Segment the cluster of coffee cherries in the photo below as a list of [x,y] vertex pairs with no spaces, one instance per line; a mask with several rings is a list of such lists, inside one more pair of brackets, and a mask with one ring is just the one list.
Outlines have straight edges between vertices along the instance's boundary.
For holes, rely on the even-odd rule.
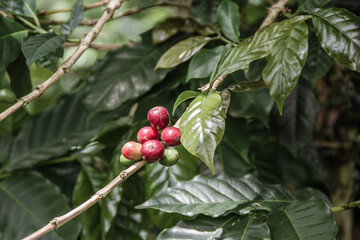
[[120,157],[120,162],[125,165],[129,165],[138,160],[143,159],[150,163],[158,161],[165,166],[171,166],[177,163],[179,156],[177,150],[171,147],[179,145],[181,136],[179,128],[173,127],[168,127],[170,120],[168,111],[164,107],[158,106],[149,110],[147,116],[151,126],[147,126],[140,129],[137,134],[137,141],[139,142],[130,141],[125,144],[122,149],[122,154]]

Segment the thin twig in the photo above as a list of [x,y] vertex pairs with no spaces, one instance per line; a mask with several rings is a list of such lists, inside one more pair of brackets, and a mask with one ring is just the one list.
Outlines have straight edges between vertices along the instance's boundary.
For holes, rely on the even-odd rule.
[[264,27],[273,23],[279,14],[284,8],[288,0],[280,0],[277,2],[269,8],[269,11],[267,16],[262,23],[260,27],[260,29]]
[[80,214],[85,211],[103,198],[109,193],[117,186],[124,181],[130,176],[137,171],[147,163],[144,159],[135,163],[131,166],[122,172],[114,179],[107,185],[105,187],[98,191],[88,200],[69,212],[61,216],[57,217],[50,221],[50,223],[46,225],[42,228],[30,235],[22,240],[32,240],[37,239],[49,232],[57,229]]
[[[189,7],[186,3],[173,1],[160,1],[152,5],[140,8],[135,8],[124,11],[120,13],[115,16],[113,16],[111,20],[115,20],[126,16],[133,15],[139,13],[144,10],[149,9],[154,7],[163,6],[183,7],[187,8]],[[60,25],[65,23],[67,21],[62,21],[51,19],[42,19],[44,20],[40,20],[40,24],[43,25]],[[85,26],[92,26],[96,24],[96,22],[100,19],[84,19],[80,24],[80,25]]]
[[[131,44],[97,44],[93,43],[89,45],[89,49],[90,48],[96,49],[109,51],[118,49],[123,47],[127,45],[133,45],[133,43]],[[66,42],[62,44],[61,47],[70,47],[77,46],[81,43],[76,43]]]
[[[58,13],[69,12],[73,9],[70,8],[67,8],[65,9],[46,10],[41,10],[37,12],[37,15],[41,16],[54,14]],[[84,6],[83,10],[85,11],[91,9],[99,7],[106,5],[109,1],[110,0],[104,0],[93,3],[84,5]]]
[[333,207],[331,207],[331,211],[334,212],[332,213],[339,212],[351,209],[358,207],[360,207],[360,200],[356,200],[358,201],[350,202],[352,203],[343,204],[339,206]]
[[106,9],[97,23],[88,34],[87,33],[77,49],[57,70],[51,77],[41,84],[35,87],[33,91],[27,95],[19,99],[19,101],[1,113],[0,114],[0,122],[8,116],[38,97],[42,95],[46,89],[47,89],[62,76],[68,72],[73,65],[80,57],[90,46],[91,42],[95,40],[102,28],[107,21],[112,18],[114,11],[119,8],[121,4],[124,0],[111,0],[108,4]]

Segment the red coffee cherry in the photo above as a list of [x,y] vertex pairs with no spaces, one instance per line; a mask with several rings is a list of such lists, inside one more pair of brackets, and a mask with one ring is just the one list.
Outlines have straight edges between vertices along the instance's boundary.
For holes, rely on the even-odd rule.
[[141,152],[142,144],[132,141],[125,143],[124,146],[122,148],[122,155],[126,158],[130,160],[132,160],[136,161],[141,159]]
[[141,151],[141,155],[143,159],[150,163],[156,162],[162,158],[164,153],[164,147],[160,141],[156,140],[147,140],[142,146]]
[[161,134],[161,139],[164,144],[168,146],[176,146],[180,144],[180,140],[181,136],[180,131],[178,128],[174,127],[168,127],[164,129]]
[[160,136],[159,132],[154,128],[152,127],[147,126],[140,129],[137,134],[137,141],[142,144],[149,140],[159,140]]
[[165,128],[169,125],[170,120],[168,112],[164,107],[158,106],[149,110],[148,115],[148,119],[152,127],[158,130],[161,130]]

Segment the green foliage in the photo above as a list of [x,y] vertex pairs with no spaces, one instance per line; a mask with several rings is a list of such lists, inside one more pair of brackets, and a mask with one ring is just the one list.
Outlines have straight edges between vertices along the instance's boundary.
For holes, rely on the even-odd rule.
[[[36,174],[30,173],[11,176],[0,183],[0,192],[1,196],[0,201],[0,215],[2,216],[0,222],[0,230],[2,233],[2,237],[9,239],[19,239],[33,232],[33,231],[45,225],[56,216],[58,216],[70,210],[65,198],[61,193],[59,188],[48,180]],[[49,239],[77,239],[80,229],[80,225],[75,219],[75,221],[54,232],[50,233],[47,237]],[[18,225],[20,220],[27,224],[22,226],[20,231]]]
[[209,168],[215,174],[213,159],[216,146],[220,143],[225,129],[225,120],[221,113],[222,104],[220,95],[217,92],[209,90],[211,91],[206,91],[197,96],[191,103],[188,108],[182,116],[180,124],[181,138],[181,142],[185,149],[202,160]]
[[[298,5],[293,1],[287,5],[295,14],[284,13],[268,26],[258,30],[270,7],[262,1],[216,0],[173,1],[160,3],[155,0],[126,0],[115,15],[124,13],[132,15],[106,24],[95,40],[96,44],[124,43],[124,48],[108,51],[93,49],[83,55],[64,77],[54,84],[40,97],[0,122],[0,239],[20,239],[87,200],[128,167],[119,162],[122,146],[128,141],[136,141],[136,134],[141,127],[148,125],[147,111],[154,106],[165,106],[172,114],[170,126],[177,122],[181,132],[181,145],[175,147],[180,159],[174,166],[164,166],[159,163],[148,164],[71,222],[46,235],[46,239],[184,239],[272,239],[277,240],[300,239],[335,239],[338,231],[330,207],[330,197],[340,190],[336,172],[342,164],[355,163],[355,144],[358,139],[359,103],[359,17],[348,10],[339,8],[340,3],[332,2],[333,7],[324,9],[329,0],[300,0]],[[83,0],[68,2],[68,15],[56,15],[63,24],[45,26],[34,0],[0,0],[0,26],[0,89],[12,90],[14,94],[0,103],[0,112],[5,110],[51,76],[64,52],[67,58],[73,50],[61,47],[65,41],[78,42],[90,28],[79,25],[83,18],[97,19],[105,8],[97,8],[84,12]],[[48,9],[50,2],[39,1],[39,9]],[[358,174],[358,169],[352,168],[353,175]]]
[[54,52],[60,45],[66,41],[67,37],[66,35],[58,35],[50,33],[46,33],[48,34],[39,34],[31,37],[24,41],[22,46],[22,50],[27,60],[27,64],[30,65],[34,62],[40,58],[45,56],[52,52]]
[[24,40],[27,36],[28,32],[24,27],[13,20],[8,18],[4,18],[4,17],[0,15],[0,46],[2,53],[0,59],[0,71],[4,69],[5,67],[16,59],[21,51],[21,45]]
[[310,13],[313,15],[313,22],[316,33],[321,45],[332,58],[353,70],[360,72],[360,31],[359,33],[360,25],[360,18],[352,13],[344,9],[334,8],[329,8],[325,9],[317,9]]

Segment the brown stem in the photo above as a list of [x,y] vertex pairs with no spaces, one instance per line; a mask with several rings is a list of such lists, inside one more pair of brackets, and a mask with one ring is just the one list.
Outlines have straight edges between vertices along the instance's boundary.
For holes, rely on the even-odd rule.
[[269,11],[267,16],[262,23],[259,29],[260,29],[264,27],[273,23],[279,14],[284,8],[288,0],[280,0],[277,2],[269,8]]
[[[160,1],[152,5],[141,8],[135,8],[124,11],[120,13],[115,16],[113,16],[111,20],[115,20],[121,18],[125,16],[133,15],[139,13],[144,10],[155,7],[160,6],[184,7],[188,8],[189,6],[188,4],[180,2],[164,1]],[[44,20],[40,20],[40,24],[43,25],[60,25],[65,23],[67,21],[62,21],[51,19],[42,19]],[[96,24],[96,22],[100,19],[84,19],[80,24],[80,25],[85,26],[92,26]]]
[[98,35],[105,23],[111,19],[115,10],[120,7],[121,3],[125,0],[110,0],[107,6],[105,11],[103,12],[102,16],[96,24],[88,34],[84,38],[77,49],[57,70],[51,77],[41,84],[35,87],[35,89],[27,95],[20,98],[18,102],[11,106],[0,114],[0,121],[1,121],[11,114],[25,105],[43,94],[46,89],[47,89],[62,76],[68,72],[73,65],[80,57],[89,47],[92,41],[94,41]]
[[[109,51],[118,49],[124,47],[126,45],[133,45],[133,43],[127,44],[97,44],[93,43],[89,45],[89,49],[90,48],[96,49]],[[81,43],[76,43],[66,42],[62,44],[61,47],[70,47],[77,46]]]
[[50,223],[46,225],[42,228],[27,237],[23,238],[23,240],[30,240],[37,239],[49,232],[57,229],[80,214],[85,211],[103,198],[109,193],[118,185],[126,180],[130,176],[142,167],[147,163],[144,159],[135,163],[131,166],[122,172],[106,186],[97,192],[88,200],[69,212],[61,216],[57,217],[50,221]]

